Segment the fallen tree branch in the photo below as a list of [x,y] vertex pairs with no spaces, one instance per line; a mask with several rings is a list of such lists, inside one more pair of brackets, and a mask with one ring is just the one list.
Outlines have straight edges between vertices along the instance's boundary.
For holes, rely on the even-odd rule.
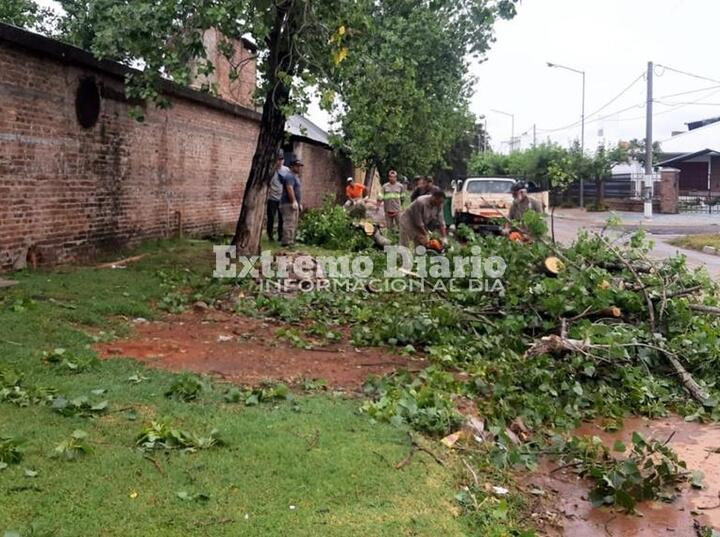
[[656,329],[654,305],[646,288],[637,271],[625,257],[602,236],[595,234],[606,246],[631,273],[639,286],[641,286],[641,290],[644,296],[647,305],[648,321],[650,326],[650,330],[653,335],[656,331]]
[[532,346],[525,353],[526,358],[536,357],[545,354],[561,354],[569,352],[577,352],[610,363],[611,361],[590,352],[598,349],[608,349],[612,347],[645,347],[656,351],[665,356],[680,379],[683,385],[694,398],[703,405],[707,405],[712,398],[683,366],[678,355],[667,349],[654,345],[638,342],[623,344],[593,344],[580,340],[565,338],[552,334],[534,342]]
[[101,264],[95,266],[95,268],[117,268],[124,267],[128,263],[130,263],[138,261],[145,257],[146,254],[143,254],[135,256],[115,261]]
[[681,297],[679,296],[684,296],[695,293],[702,290],[704,288],[700,285],[689,288],[683,289],[666,294],[666,299]]
[[689,304],[690,310],[702,313],[705,313],[720,316],[720,307],[709,306],[698,304]]
[[149,461],[154,465],[157,470],[161,475],[165,476],[165,473],[163,469],[158,461],[152,457],[148,455],[144,455],[143,458]]

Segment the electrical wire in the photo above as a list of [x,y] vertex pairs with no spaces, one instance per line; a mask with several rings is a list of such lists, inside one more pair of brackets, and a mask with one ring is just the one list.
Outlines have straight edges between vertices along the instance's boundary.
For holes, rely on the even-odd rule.
[[658,96],[657,99],[661,99],[685,95],[707,91],[714,89],[720,88],[719,84],[714,86],[711,86],[703,88],[692,90]]
[[698,79],[712,82],[720,84],[720,80],[711,78],[681,70],[677,69],[661,64],[657,64],[656,67],[660,67],[666,70]]
[[[592,117],[604,110],[624,95],[638,82],[646,75],[643,72],[619,93],[609,101],[593,112],[584,116],[586,125]],[[548,129],[537,129],[545,133],[557,132],[576,127],[582,123],[582,119],[563,127]]]

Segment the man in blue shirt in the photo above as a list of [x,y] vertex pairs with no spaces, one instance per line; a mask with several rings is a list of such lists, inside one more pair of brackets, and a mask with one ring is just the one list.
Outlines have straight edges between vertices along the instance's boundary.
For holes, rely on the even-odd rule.
[[280,175],[280,179],[283,189],[280,201],[280,210],[283,220],[283,227],[281,241],[282,246],[292,246],[295,241],[299,214],[302,208],[301,203],[301,187],[300,178],[304,164],[301,160],[293,156],[287,173]]

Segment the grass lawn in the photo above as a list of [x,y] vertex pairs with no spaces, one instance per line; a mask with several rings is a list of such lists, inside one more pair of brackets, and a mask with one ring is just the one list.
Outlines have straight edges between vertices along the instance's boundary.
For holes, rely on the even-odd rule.
[[[62,347],[72,363],[93,357],[92,342],[128,333],[131,317],[152,318],[181,305],[195,289],[205,297],[221,291],[223,285],[208,278],[213,261],[209,243],[198,241],[152,243],[139,249],[149,255],[125,269],[62,268],[54,271],[20,272],[9,276],[21,282],[15,288],[0,290],[0,370],[18,372],[26,386],[53,388],[68,399],[86,395],[92,401],[109,400],[109,410],[97,418],[64,417],[45,404],[22,406],[0,401],[0,435],[21,440],[22,460],[0,471],[0,534],[13,529],[21,535],[65,537],[123,536],[356,535],[368,536],[429,535],[468,535],[470,522],[456,513],[457,474],[420,453],[401,471],[393,466],[407,455],[410,443],[406,430],[375,423],[357,412],[358,402],[325,394],[295,397],[295,401],[249,407],[223,402],[224,386],[218,385],[195,402],[178,402],[164,396],[175,375],[146,368],[130,360],[100,361],[77,373],[65,365],[45,363],[42,352]],[[191,453],[158,451],[144,453],[134,448],[135,438],[151,420],[163,420],[183,430],[203,435],[216,428],[227,445]],[[93,451],[73,462],[50,457],[55,447],[79,429],[86,432]],[[148,379],[136,384],[127,380],[135,374]]]
[[720,234],[699,234],[697,235],[690,235],[677,238],[670,241],[671,244],[679,247],[702,251],[704,246],[710,246],[720,250]]

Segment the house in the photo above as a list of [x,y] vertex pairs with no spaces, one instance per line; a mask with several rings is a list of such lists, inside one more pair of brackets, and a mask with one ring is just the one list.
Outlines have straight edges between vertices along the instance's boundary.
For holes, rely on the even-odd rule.
[[685,196],[699,195],[706,196],[720,195],[720,117],[688,123],[689,130],[675,135],[659,142],[662,150],[659,166],[676,168],[680,170],[679,181],[680,195]]

